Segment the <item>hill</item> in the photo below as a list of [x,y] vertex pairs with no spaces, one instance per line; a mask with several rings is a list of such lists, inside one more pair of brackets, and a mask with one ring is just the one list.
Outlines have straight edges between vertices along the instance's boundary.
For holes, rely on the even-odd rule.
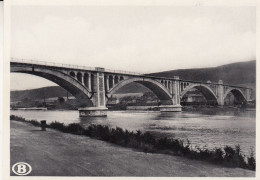
[[[67,93],[68,92],[59,86],[51,86],[49,87],[45,87],[36,89],[24,90],[15,91],[11,91],[11,102],[18,101],[20,101],[24,99],[44,99],[56,97],[62,97],[67,96]],[[69,93],[68,95],[71,96]]]
[[149,74],[150,75],[161,77],[169,77],[178,76],[181,78],[179,79],[187,80],[200,81],[205,82],[209,80],[213,82],[218,82],[218,80],[223,80],[224,84],[238,85],[243,84],[255,84],[256,82],[256,61],[254,60],[252,61],[235,63],[209,68],[187,69],[183,69],[175,70],[160,72]]

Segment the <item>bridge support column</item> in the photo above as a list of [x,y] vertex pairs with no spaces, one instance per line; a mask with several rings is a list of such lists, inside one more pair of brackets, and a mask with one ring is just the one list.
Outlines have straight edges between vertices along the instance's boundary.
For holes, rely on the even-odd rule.
[[81,78],[81,82],[85,87],[84,77],[84,73]]
[[92,87],[93,95],[91,99],[93,103],[94,107],[90,107],[82,108],[79,109],[79,113],[81,117],[96,116],[107,116],[107,110],[105,102],[105,80],[103,70],[104,72],[103,68],[97,68],[98,72],[94,73],[93,72],[94,78],[93,85]]
[[170,92],[172,92],[173,82],[171,80],[170,83],[168,84],[170,84],[169,88]]
[[217,87],[217,101],[219,106],[223,106],[224,104],[224,90],[223,81],[221,80],[219,80]]
[[91,91],[92,90],[91,83],[91,73],[88,73],[88,84],[87,85],[89,90]]
[[245,96],[247,101],[250,101],[251,99],[251,93],[252,93],[251,89],[246,89],[246,93]]
[[111,85],[113,89],[115,82],[115,76],[113,74],[112,79],[112,85]]
[[107,92],[110,88],[109,87],[109,75],[108,77],[107,75],[105,80],[106,86],[105,86],[107,89],[106,88]]
[[178,77],[175,78],[178,78],[174,81],[172,81],[170,90],[171,88],[172,100],[172,105],[163,105],[159,106],[161,112],[181,112],[182,110],[182,106],[180,104],[180,93],[179,88],[180,90],[179,84]]

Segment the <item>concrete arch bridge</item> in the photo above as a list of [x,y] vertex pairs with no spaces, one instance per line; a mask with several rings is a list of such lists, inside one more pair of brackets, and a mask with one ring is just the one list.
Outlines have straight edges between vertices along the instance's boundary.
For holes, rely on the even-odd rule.
[[108,98],[125,85],[134,82],[141,84],[151,90],[160,100],[160,111],[181,111],[180,99],[192,88],[198,89],[208,101],[215,101],[220,106],[224,105],[224,100],[228,93],[232,93],[238,100],[245,103],[251,99],[252,89],[245,87],[241,87],[226,85],[220,80],[218,83],[189,81],[182,80],[177,76],[170,78],[149,76],[125,71],[117,71],[100,68],[96,68],[81,66],[34,61],[28,61],[16,59],[12,59],[10,63],[10,68],[11,72],[32,74],[49,80],[57,84],[72,94],[79,101],[85,102],[86,108],[79,108],[80,116],[105,116],[107,111],[106,104]]

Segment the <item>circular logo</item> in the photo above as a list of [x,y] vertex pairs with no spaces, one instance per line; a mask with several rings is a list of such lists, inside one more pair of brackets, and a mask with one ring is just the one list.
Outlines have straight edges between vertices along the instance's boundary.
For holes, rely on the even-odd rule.
[[27,163],[21,162],[19,162],[17,163],[12,166],[12,170],[16,175],[23,176],[27,175],[32,171],[32,167]]

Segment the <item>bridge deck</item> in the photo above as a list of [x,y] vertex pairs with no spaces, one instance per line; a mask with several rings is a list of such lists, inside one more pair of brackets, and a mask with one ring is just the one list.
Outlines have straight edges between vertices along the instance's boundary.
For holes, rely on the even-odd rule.
[[[178,76],[172,77],[174,78],[167,77],[163,77],[151,76],[151,75],[134,72],[117,70],[106,69],[97,67],[92,67],[77,65],[67,64],[59,63],[47,62],[43,61],[29,60],[12,58],[10,62],[10,63],[25,64],[35,65],[49,67],[55,68],[72,69],[80,70],[85,71],[91,71],[96,72],[101,70],[98,69],[103,69],[102,71],[105,73],[109,73],[126,75],[131,76],[144,78],[148,78],[160,80],[164,80],[184,82],[191,83],[201,84],[216,85],[220,85],[217,83],[210,83],[199,81],[187,80],[181,79],[180,80]],[[252,91],[252,88],[239,86],[233,85],[223,84],[224,87],[238,88],[245,89],[251,89]]]

